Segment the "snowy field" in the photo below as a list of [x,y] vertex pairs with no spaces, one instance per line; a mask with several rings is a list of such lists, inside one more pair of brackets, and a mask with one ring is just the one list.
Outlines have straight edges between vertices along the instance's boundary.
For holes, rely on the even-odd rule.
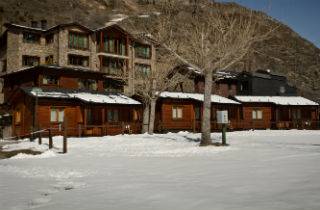
[[[200,135],[183,132],[176,134],[139,135],[90,138],[69,138],[69,154],[61,154],[61,137],[55,137],[54,142],[55,149],[49,152],[47,144],[39,146],[35,143],[25,142],[3,146],[6,151],[29,148],[45,152],[36,156],[20,154],[9,159],[0,160],[0,210],[25,209],[67,210],[71,209],[84,210],[114,210],[175,209],[183,210],[188,209],[192,210],[239,209],[266,210],[279,209],[297,209],[320,210],[320,131],[266,131],[245,131],[228,133],[228,141],[231,147],[197,147]],[[221,141],[220,134],[214,133],[213,138],[217,141]]]

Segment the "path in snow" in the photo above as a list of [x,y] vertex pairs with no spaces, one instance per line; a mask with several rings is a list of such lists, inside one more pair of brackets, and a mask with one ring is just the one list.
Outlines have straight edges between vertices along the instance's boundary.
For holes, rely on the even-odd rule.
[[[52,151],[46,151],[47,145],[38,147],[36,143],[24,142],[5,146],[6,150],[30,148],[46,152],[40,155],[34,156],[20,154],[10,159],[0,160],[0,209],[101,209],[244,209],[320,209],[320,131],[265,131],[245,131],[228,133],[228,140],[231,147],[198,147],[197,140],[201,135],[182,132],[177,134],[116,136],[89,138],[69,138],[69,154],[58,154],[61,149],[61,137],[56,137],[54,141],[56,149]],[[220,134],[212,134],[216,140],[220,141]]]

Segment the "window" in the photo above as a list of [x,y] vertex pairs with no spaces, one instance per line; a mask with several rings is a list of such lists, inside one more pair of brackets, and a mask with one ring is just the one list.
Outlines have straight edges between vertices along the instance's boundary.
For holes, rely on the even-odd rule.
[[301,110],[299,109],[293,109],[292,112],[292,119],[295,120],[300,120],[301,118]]
[[95,90],[93,91],[97,90],[97,81],[90,79],[79,79],[78,81],[78,85],[79,89],[80,89]]
[[126,44],[125,40],[121,39],[116,39],[112,37],[109,37],[105,35],[104,38],[104,51],[108,53],[113,53],[121,55],[126,55]]
[[54,41],[54,34],[48,34],[47,36],[46,34],[45,40],[46,38],[46,43],[47,45],[53,43]]
[[57,76],[44,75],[42,80],[42,84],[47,85],[57,85],[59,84],[59,80]]
[[70,54],[68,55],[69,65],[79,66],[88,67],[89,65],[89,57],[85,56],[83,56]]
[[172,109],[172,119],[182,119],[183,117],[183,108],[179,106],[173,106]]
[[279,88],[279,92],[282,94],[283,94],[287,91],[286,90],[284,86],[280,86]]
[[50,56],[45,57],[45,63],[48,65],[53,65],[53,55],[48,55]]
[[260,120],[263,119],[263,114],[262,110],[252,110],[252,119],[256,120]]
[[240,91],[248,91],[249,87],[249,83],[247,82],[243,82],[240,86]]
[[108,93],[123,93],[123,86],[120,84],[114,83],[116,82],[109,81],[105,81],[104,84],[104,90]]
[[36,56],[28,56],[24,55],[23,57],[22,55],[22,65],[25,66],[36,66],[40,64],[40,58]]
[[103,72],[112,75],[119,75],[123,72],[122,70],[124,66],[124,60],[120,59],[112,58],[106,57],[108,58],[103,58],[102,65],[103,66],[102,69]]
[[50,109],[50,122],[60,123],[64,121],[64,108],[56,108],[54,107]]
[[20,124],[21,122],[21,111],[16,111],[14,115],[14,121],[16,125]]
[[140,117],[139,115],[139,111],[135,109],[134,109],[132,113],[132,120],[135,121],[139,121]]
[[119,113],[118,109],[108,109],[107,112],[107,121],[110,122],[118,122],[119,120]]
[[88,107],[85,109],[85,113],[84,113],[86,116],[86,123],[89,125],[102,125],[102,117],[101,112],[102,114],[102,109],[101,107],[91,106],[93,107]]
[[200,120],[201,118],[201,111],[200,107],[195,107],[195,118],[196,120]]
[[38,28],[38,22],[36,21],[31,21],[31,27],[34,28]]
[[134,48],[135,50],[135,57],[140,58],[146,59],[150,59],[151,57],[151,48],[150,46],[137,43],[136,43]]
[[140,64],[135,64],[135,67],[136,73],[141,74],[147,76],[149,75],[151,71],[151,67],[150,65]]
[[74,32],[69,32],[69,48],[80,49],[84,50],[88,49],[88,35]]
[[23,42],[28,43],[40,43],[40,35],[35,33],[29,33],[25,32],[24,34],[23,32]]
[[1,62],[1,66],[2,72],[6,72],[7,70],[7,60],[4,60]]

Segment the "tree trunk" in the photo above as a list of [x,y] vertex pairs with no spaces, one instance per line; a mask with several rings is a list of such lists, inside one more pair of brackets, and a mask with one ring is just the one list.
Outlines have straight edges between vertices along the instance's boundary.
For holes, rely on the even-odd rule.
[[151,99],[150,116],[149,127],[149,132],[147,133],[152,134],[154,133],[154,129],[155,117],[156,103],[157,99],[156,98],[152,98],[154,99]]
[[144,133],[148,132],[149,126],[149,119],[150,111],[149,104],[146,104],[143,111],[143,122],[142,129],[142,133]]
[[209,70],[205,75],[205,87],[204,94],[203,111],[203,115],[201,129],[201,139],[200,146],[206,146],[211,144],[212,143],[211,138],[211,104],[212,84],[212,70]]

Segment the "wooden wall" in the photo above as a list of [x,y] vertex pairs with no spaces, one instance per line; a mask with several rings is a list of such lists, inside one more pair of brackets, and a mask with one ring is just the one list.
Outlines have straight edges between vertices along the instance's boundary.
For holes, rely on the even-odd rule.
[[[272,105],[267,103],[266,104],[262,103],[243,103],[243,120],[242,125],[243,129],[264,129],[271,128],[272,110]],[[262,110],[263,114],[263,119],[261,120],[256,119],[252,119],[252,111],[256,109],[261,110]]]
[[[193,103],[194,102],[186,100],[184,101],[179,100],[163,99],[159,99],[158,102],[156,120],[156,126],[155,126],[157,130],[193,130],[194,122],[195,119]],[[182,107],[183,111],[183,117],[180,119],[173,119],[172,116],[172,108],[173,106],[177,106]]]

